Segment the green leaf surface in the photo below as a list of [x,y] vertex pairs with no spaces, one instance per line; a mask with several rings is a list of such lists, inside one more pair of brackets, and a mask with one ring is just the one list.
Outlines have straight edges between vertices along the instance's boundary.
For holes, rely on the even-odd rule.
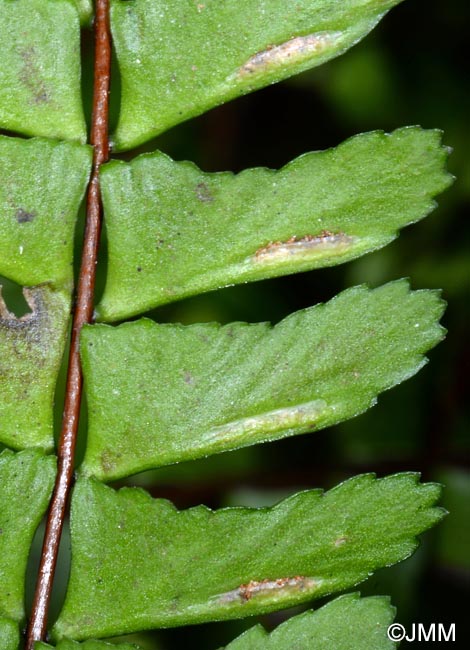
[[395,610],[390,604],[388,598],[378,597],[360,598],[358,594],[349,594],[335,599],[316,611],[309,611],[291,618],[277,627],[274,631],[268,634],[261,625],[252,628],[226,646],[225,650],[374,650],[395,650],[396,644],[387,638],[387,629],[394,619]]
[[176,124],[224,102],[325,62],[349,49],[372,30],[388,9],[401,1],[396,0],[299,0],[293,3],[282,0],[269,0],[257,3],[250,0],[183,0],[170,4],[164,0],[111,0],[111,27],[122,80],[121,112],[116,132],[112,138],[116,150],[124,150],[135,146]]
[[72,640],[64,639],[55,646],[51,646],[42,642],[36,642],[35,646],[35,650],[50,650],[54,647],[58,650],[139,650],[138,646],[131,644],[112,644],[101,641],[90,640],[80,643]]
[[234,323],[223,326],[213,323],[190,325],[158,324],[146,319],[114,327],[107,325],[84,326],[81,344],[89,416],[88,444],[83,467],[83,472],[108,480],[151,468],[326,427],[357,415],[373,405],[378,394],[415,374],[426,361],[422,355],[442,338],[444,332],[437,322],[443,311],[443,303],[435,292],[425,291],[410,292],[408,283],[402,279],[374,290],[361,286],[344,291],[328,303],[294,313],[277,325]]
[[81,99],[80,62],[80,28],[78,11],[73,0],[0,0],[0,98],[0,127],[28,135],[35,135],[86,142],[86,128]]
[[98,319],[109,321],[126,318],[156,306],[191,295],[233,284],[339,264],[384,246],[395,238],[399,229],[427,215],[436,206],[432,198],[450,184],[452,177],[443,170],[448,151],[440,145],[440,132],[411,126],[388,134],[375,132],[359,135],[330,150],[305,154],[278,171],[262,168],[246,170],[238,175],[227,173],[203,173],[193,163],[173,161],[161,153],[140,156],[131,163],[113,162],[103,167],[102,185],[109,245],[109,262],[106,289],[97,311]]
[[20,639],[19,634],[18,624],[10,619],[5,618],[0,615],[0,648],[3,650],[18,650],[19,646]]
[[[36,450],[27,450],[17,454],[5,449],[0,455],[0,614],[16,621],[22,621],[24,617],[24,586],[26,567],[34,533],[47,507],[55,476],[55,457],[45,456]],[[5,635],[12,634],[6,624]]]
[[94,479],[79,479],[74,490],[71,517],[72,559],[70,580],[64,607],[53,630],[55,638],[69,637],[79,640],[92,636],[103,637],[146,629],[244,617],[284,608],[348,588],[363,580],[375,570],[406,558],[417,547],[416,535],[441,520],[444,511],[433,506],[441,490],[437,484],[419,484],[417,474],[406,473],[378,480],[372,475],[357,476],[323,495],[320,490],[306,491],[293,496],[273,507],[260,509],[230,508],[214,511],[201,506],[180,512],[167,500],[153,499],[139,488],[124,488],[117,492]]
[[0,136],[0,173],[2,181],[0,185],[0,273],[21,285],[30,286],[45,283],[70,286],[72,278],[73,239],[78,210],[85,191],[91,166],[92,151],[90,147],[72,143],[60,142],[38,138],[27,140]]
[[80,20],[81,25],[87,25],[90,23],[93,16],[93,0],[74,0],[76,5]]
[[3,301],[0,288],[0,442],[16,449],[27,447],[40,447],[46,450],[53,449],[53,405],[56,382],[65,346],[70,308],[70,297],[66,292],[56,291],[45,285],[27,289],[23,292],[32,311],[19,318],[9,312]]

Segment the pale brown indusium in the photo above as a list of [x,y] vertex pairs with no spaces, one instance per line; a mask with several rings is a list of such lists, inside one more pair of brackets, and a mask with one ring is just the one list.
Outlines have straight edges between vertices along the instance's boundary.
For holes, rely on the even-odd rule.
[[66,509],[73,478],[75,449],[82,392],[82,373],[79,356],[79,336],[82,326],[92,321],[96,263],[100,237],[102,211],[99,182],[99,169],[101,164],[107,161],[109,153],[108,126],[109,93],[111,54],[111,40],[109,26],[109,0],[96,0],[94,29],[95,37],[94,88],[91,134],[90,141],[94,149],[92,173],[87,192],[86,221],[81,263],[74,310],[63,417],[58,449],[58,472],[48,514],[36,588],[26,638],[25,650],[33,650],[35,641],[45,640],[48,612],[61,534],[66,513]]

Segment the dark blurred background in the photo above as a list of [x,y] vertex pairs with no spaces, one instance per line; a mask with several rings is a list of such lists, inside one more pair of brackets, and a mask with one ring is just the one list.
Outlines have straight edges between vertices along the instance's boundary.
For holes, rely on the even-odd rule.
[[[469,324],[470,268],[470,230],[468,220],[470,192],[470,105],[468,39],[470,24],[469,0],[408,0],[391,11],[371,35],[344,56],[314,70],[225,105],[176,128],[145,146],[145,150],[161,149],[177,160],[191,159],[205,171],[238,170],[254,166],[280,167],[303,152],[331,147],[358,132],[379,129],[390,131],[404,124],[443,129],[445,143],[454,149],[448,166],[458,180],[439,200],[439,207],[427,219],[403,231],[398,240],[382,250],[343,266],[221,290],[156,310],[150,315],[160,321],[278,321],[293,311],[327,300],[348,286],[364,282],[375,286],[400,277],[409,277],[413,288],[442,288],[448,307],[444,320],[449,336],[430,355],[430,364],[414,378],[380,397],[378,405],[362,416],[334,428],[133,477],[128,483],[145,486],[154,495],[171,499],[178,506],[268,505],[299,489],[314,487],[328,488],[357,473],[376,472],[379,476],[405,470],[421,471],[424,480],[444,483],[443,504],[451,513],[443,523],[423,536],[422,544],[412,558],[397,566],[379,572],[357,589],[366,594],[390,594],[400,623],[456,623],[456,642],[453,647],[469,647],[470,547],[470,446],[468,398],[470,362]],[[215,650],[255,623],[255,619],[134,635],[145,650],[174,650],[188,647]],[[293,611],[260,618],[269,630]],[[66,579],[65,565],[59,573]]]

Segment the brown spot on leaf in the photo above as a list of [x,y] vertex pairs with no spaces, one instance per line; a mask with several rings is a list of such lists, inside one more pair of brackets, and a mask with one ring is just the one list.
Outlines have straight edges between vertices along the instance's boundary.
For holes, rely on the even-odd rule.
[[115,466],[115,456],[112,450],[106,449],[101,453],[100,460],[102,469],[105,474],[109,474],[114,470]]
[[19,208],[16,212],[15,216],[18,223],[26,223],[30,222],[34,220],[36,216],[36,212],[30,212],[22,208]]
[[344,535],[339,537],[334,541],[334,546],[337,547],[339,547],[343,545],[347,542],[348,537]]
[[192,375],[189,371],[185,371],[184,374],[184,382],[189,385],[194,383],[194,379]]
[[45,81],[41,75],[41,68],[38,62],[38,56],[35,48],[32,44],[18,51],[23,63],[19,76],[22,83],[31,93],[33,99],[33,103],[37,104],[46,103],[50,100]]
[[196,186],[195,190],[198,200],[202,202],[212,202],[214,199],[209,187],[203,182],[199,182]]

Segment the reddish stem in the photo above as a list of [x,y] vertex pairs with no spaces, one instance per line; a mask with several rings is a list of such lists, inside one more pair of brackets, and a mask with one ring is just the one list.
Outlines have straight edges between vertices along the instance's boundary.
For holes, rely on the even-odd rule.
[[110,77],[111,45],[109,26],[109,0],[95,0],[95,46],[94,87],[91,140],[94,149],[92,173],[87,195],[87,210],[83,249],[74,310],[64,409],[58,451],[58,472],[48,514],[39,570],[29,626],[27,631],[25,650],[33,650],[35,641],[45,640],[48,612],[61,535],[74,472],[74,459],[83,383],[79,354],[79,337],[82,326],[92,321],[96,265],[100,236],[102,211],[99,182],[99,168],[108,158],[109,151],[108,130],[108,101]]

